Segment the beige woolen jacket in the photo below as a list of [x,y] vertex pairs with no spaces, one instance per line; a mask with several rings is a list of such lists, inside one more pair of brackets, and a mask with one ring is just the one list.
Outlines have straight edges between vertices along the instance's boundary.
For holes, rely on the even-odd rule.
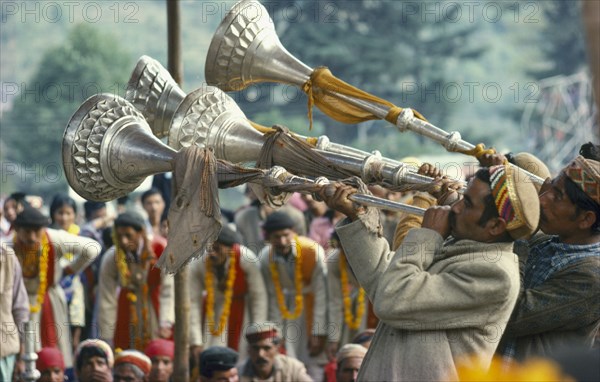
[[456,363],[465,357],[482,367],[488,367],[516,301],[519,289],[519,273],[517,257],[512,252],[512,243],[486,244],[468,240],[446,241],[435,231],[423,228],[411,229],[396,252],[390,252],[387,241],[368,230],[361,220],[350,222],[346,219],[336,229],[350,264],[374,306],[375,314],[381,320],[360,371],[359,380],[376,381],[452,380],[457,378]]

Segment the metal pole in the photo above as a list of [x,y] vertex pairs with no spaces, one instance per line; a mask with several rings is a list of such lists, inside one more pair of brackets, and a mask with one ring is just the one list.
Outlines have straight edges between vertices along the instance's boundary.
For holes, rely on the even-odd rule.
[[[188,277],[188,271],[185,265],[174,277],[175,289],[175,328],[174,332],[175,348],[175,354],[174,371],[172,376],[172,380],[185,382],[189,382],[189,317],[190,311]],[[179,0],[169,0],[166,2],[167,10],[168,50],[168,70],[175,81],[181,86],[183,78],[183,66],[181,58],[181,39],[180,16],[180,7]]]

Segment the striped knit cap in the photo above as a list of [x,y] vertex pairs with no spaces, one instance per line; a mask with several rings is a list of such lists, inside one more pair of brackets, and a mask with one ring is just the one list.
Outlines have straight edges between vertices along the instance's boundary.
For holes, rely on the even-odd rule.
[[600,162],[590,159],[586,159],[582,156],[578,156],[562,171],[582,190],[592,199],[596,202],[600,204]]
[[491,187],[491,191],[499,216],[507,222],[507,230],[512,238],[516,240],[530,237],[537,228],[539,223],[540,210],[538,194],[534,185],[524,171],[519,168],[507,164],[505,165],[494,166],[489,168]]

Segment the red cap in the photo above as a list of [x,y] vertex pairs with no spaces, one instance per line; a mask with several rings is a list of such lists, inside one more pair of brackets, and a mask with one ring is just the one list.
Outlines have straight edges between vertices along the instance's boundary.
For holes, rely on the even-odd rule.
[[150,342],[147,346],[145,350],[145,354],[150,358],[158,356],[164,356],[170,358],[172,361],[174,358],[174,342],[169,340],[161,339],[155,339]]
[[57,367],[64,371],[65,367],[63,356],[58,348],[48,347],[44,347],[37,353],[38,357],[36,361],[36,369],[42,372],[50,368]]

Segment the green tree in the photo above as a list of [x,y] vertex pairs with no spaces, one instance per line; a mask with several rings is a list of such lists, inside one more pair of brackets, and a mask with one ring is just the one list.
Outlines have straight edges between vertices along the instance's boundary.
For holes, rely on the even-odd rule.
[[30,81],[24,84],[11,112],[7,114],[2,126],[3,140],[7,147],[3,161],[12,162],[17,167],[10,167],[11,171],[13,187],[28,192],[34,192],[47,197],[59,191],[65,191],[67,186],[62,167],[61,145],[63,133],[70,117],[85,99],[99,92],[106,92],[123,95],[131,64],[128,56],[119,45],[118,41],[111,35],[106,34],[87,24],[77,24],[70,32],[64,44],[48,49],[44,54],[38,69]]
[[587,61],[585,41],[581,11],[581,2],[569,0],[539,1],[540,6],[547,21],[539,42],[547,67],[531,72],[534,77],[541,79],[558,75],[572,75],[587,65]]

